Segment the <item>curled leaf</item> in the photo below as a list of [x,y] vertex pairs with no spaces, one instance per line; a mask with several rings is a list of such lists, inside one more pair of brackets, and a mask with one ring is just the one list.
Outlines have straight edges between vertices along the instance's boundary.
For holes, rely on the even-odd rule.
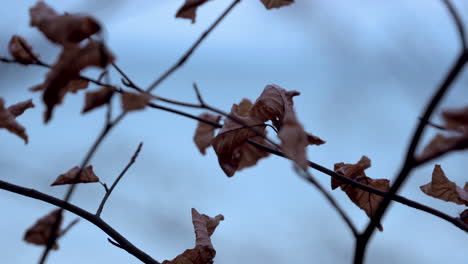
[[23,102],[18,103],[7,108],[5,108],[4,101],[0,96],[0,128],[5,128],[10,132],[18,136],[24,140],[27,145],[28,141],[28,137],[25,129],[22,125],[17,122],[15,118],[23,113],[27,109],[34,107],[31,99]]
[[208,1],[209,0],[185,0],[185,2],[183,6],[178,10],[176,14],[176,18],[181,18],[190,19],[192,20],[192,24],[195,23],[196,19],[196,12],[197,8]]
[[87,92],[85,98],[85,105],[81,113],[85,113],[90,111],[94,109],[109,103],[110,100],[113,94],[113,89],[108,86],[104,86],[99,89],[99,90]]
[[[390,188],[390,182],[386,179],[373,179],[366,176],[364,170],[370,167],[371,163],[370,159],[365,156],[362,156],[359,162],[355,164],[336,163],[334,166],[334,171],[344,176],[366,185],[387,192]],[[383,199],[383,197],[354,187],[332,178],[332,190],[340,186],[350,199],[354,203],[360,208],[365,211],[369,218],[372,218],[375,214],[378,207]],[[382,226],[380,223],[376,226],[380,231],[384,231]]]
[[449,136],[445,136],[441,134],[437,134],[424,149],[421,155],[420,154],[417,158],[418,161],[427,161],[433,159],[442,155],[449,152],[454,151],[466,149],[468,148],[468,134]]
[[59,185],[72,184],[81,183],[85,183],[98,182],[99,178],[94,173],[92,165],[89,165],[82,170],[81,174],[77,177],[81,169],[77,166],[71,169],[67,172],[58,176],[55,181],[50,185],[52,186]]
[[278,8],[289,5],[295,2],[293,1],[295,0],[261,0],[261,1],[264,5],[266,9]]
[[162,264],[206,264],[212,262],[216,254],[216,252],[213,246],[210,238],[213,233],[218,225],[220,221],[224,220],[224,216],[220,214],[213,218],[208,216],[204,214],[200,214],[196,209],[192,208],[192,221],[195,229],[196,241],[195,248],[186,250],[181,254],[174,259],[170,261],[163,261]]
[[279,132],[278,136],[281,140],[281,148],[284,153],[288,158],[292,160],[299,166],[304,170],[307,170],[308,164],[306,149],[307,145],[309,145],[308,136],[304,130],[302,125],[298,121],[293,111],[287,111],[285,115],[283,120],[283,124]]
[[57,61],[52,67],[51,71],[47,74],[45,82],[42,85],[41,89],[44,89],[43,100],[47,107],[44,117],[45,122],[47,122],[51,119],[53,110],[56,105],[61,103],[63,98],[68,91],[72,91],[84,87],[85,83],[76,79],[82,69],[92,66],[100,67],[102,68],[111,63],[114,59],[110,52],[106,49],[102,43],[91,40],[83,47],[76,45],[70,45],[62,51]]
[[[59,224],[54,236],[57,238],[60,233],[60,227],[62,223],[62,215],[60,209],[56,209],[47,215],[37,220],[36,223],[27,230],[24,236],[24,240],[27,242],[38,245],[46,245],[52,232],[53,226],[58,217]],[[56,250],[58,249],[58,245],[56,240],[52,248]]]
[[15,60],[22,64],[32,64],[36,62],[36,58],[38,58],[38,55],[34,54],[32,48],[27,42],[25,39],[18,35],[13,35],[9,43],[9,51],[11,55],[15,58]]
[[60,44],[64,46],[71,43],[78,43],[96,33],[100,31],[100,25],[93,17],[73,14],[58,15],[52,8],[42,1],[38,1],[36,5],[30,8],[30,25],[37,28],[52,42]]
[[279,130],[286,111],[293,111],[293,97],[301,94],[297,91],[288,91],[276,85],[267,85],[262,93],[259,97],[255,102],[250,111],[250,115],[255,118],[256,118],[262,122],[265,122],[272,119],[274,125],[275,125]]
[[[231,177],[237,171],[243,168],[255,165],[259,159],[268,156],[268,153],[262,150],[248,146],[247,139],[259,139],[261,136],[266,134],[265,125],[257,119],[249,116],[242,116],[239,110],[239,105],[234,104],[231,109],[230,116],[233,117],[227,119],[218,134],[213,141],[213,147],[218,157],[219,164],[227,176]],[[264,143],[262,138],[259,143]]]
[[430,183],[420,186],[420,188],[424,193],[428,195],[448,202],[452,202],[458,204],[463,204],[468,206],[468,181],[465,185],[464,189],[458,186],[453,182],[448,179],[445,174],[440,165],[435,165],[432,175],[432,179]]
[[[200,152],[204,155],[206,150],[209,146],[211,146],[214,136],[214,132],[217,127],[215,127],[209,124],[202,122],[198,121],[198,124],[193,139]],[[206,112],[199,115],[200,118],[216,123],[218,123],[221,118],[221,116],[217,115],[213,115],[209,113]]]
[[150,97],[148,95],[137,93],[128,92],[124,92],[121,97],[122,106],[125,111],[129,111],[140,110],[144,109],[149,101],[150,101]]

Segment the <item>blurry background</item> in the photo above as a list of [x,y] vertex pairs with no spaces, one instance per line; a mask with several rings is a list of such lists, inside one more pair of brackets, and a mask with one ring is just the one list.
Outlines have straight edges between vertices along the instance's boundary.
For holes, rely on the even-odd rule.
[[[191,82],[197,82],[207,102],[227,111],[244,97],[255,100],[267,84],[277,84],[289,90],[299,90],[302,95],[294,99],[298,116],[307,130],[328,141],[325,145],[309,148],[309,159],[331,169],[336,162],[356,163],[363,154],[371,158],[373,167],[367,170],[369,177],[393,179],[400,166],[411,135],[424,106],[455,60],[460,49],[455,27],[446,9],[439,0],[351,1],[302,1],[278,10],[268,11],[257,1],[242,1],[190,58],[187,64],[156,89],[156,94],[180,100],[196,102]],[[272,156],[230,178],[225,177],[211,148],[205,157],[199,153],[192,140],[196,124],[193,120],[151,109],[129,115],[107,138],[91,162],[97,175],[110,185],[126,164],[141,140],[145,143],[139,158],[112,194],[103,212],[103,218],[136,245],[158,260],[171,259],[195,244],[190,207],[212,216],[221,213],[226,217],[211,238],[217,251],[216,263],[351,263],[355,240],[335,211],[314,188],[297,177],[287,160]],[[64,104],[57,108],[53,120],[47,126],[42,123],[43,106],[39,94],[29,93],[28,88],[43,81],[47,69],[0,63],[0,95],[10,104],[33,97],[37,107],[28,111],[18,119],[27,129],[31,141],[27,146],[15,135],[0,130],[0,179],[62,197],[68,187],[48,187],[56,176],[79,164],[103,125],[104,109],[80,116],[85,91],[67,96]],[[211,1],[199,9],[196,24],[173,17],[184,0],[71,1],[48,1],[59,12],[83,12],[95,16],[105,27],[104,35],[119,64],[138,85],[145,87],[171,65],[231,2],[227,0]],[[433,216],[394,202],[383,221],[384,233],[376,233],[369,246],[366,263],[466,263],[468,242],[465,232]],[[22,242],[23,231],[54,208],[48,204],[0,190],[0,263],[35,263],[44,249]],[[83,220],[58,242],[61,248],[50,256],[49,263],[140,263],[134,257],[108,243],[105,233]],[[60,48],[47,42],[37,30],[29,27],[28,10],[36,1],[6,1],[2,4],[0,30],[0,55],[7,56],[8,39],[15,33],[25,37],[45,62],[53,63]],[[416,170],[400,192],[404,196],[429,205],[455,216],[465,209],[424,195],[418,187],[430,181],[433,163]],[[466,153],[455,153],[438,160],[449,178],[462,186],[466,180]],[[100,184],[79,185],[72,202],[94,212],[104,193]],[[462,73],[440,107],[463,107],[468,102],[467,75]],[[365,227],[369,218],[340,191],[332,193],[360,228]],[[454,2],[462,15],[468,20],[468,4],[461,0]],[[311,171],[328,189],[330,178],[316,171]],[[426,143],[437,132],[429,127],[423,139]],[[76,217],[66,213],[65,224]],[[117,84],[120,78],[113,72],[112,81]],[[89,76],[97,77],[97,71],[87,71]],[[194,109],[182,109],[197,114]],[[433,121],[440,122],[436,114]]]

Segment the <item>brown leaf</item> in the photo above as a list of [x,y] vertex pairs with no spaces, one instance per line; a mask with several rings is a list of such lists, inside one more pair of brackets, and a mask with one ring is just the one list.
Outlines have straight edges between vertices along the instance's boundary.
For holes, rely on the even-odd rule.
[[281,128],[281,123],[284,117],[286,111],[293,111],[293,97],[299,95],[300,93],[296,91],[288,91],[276,85],[267,85],[262,93],[256,101],[252,107],[250,111],[250,116],[254,117],[263,122],[270,120],[272,120],[274,125],[279,129]]
[[139,93],[125,92],[124,92],[121,97],[122,106],[125,111],[129,111],[140,110],[144,109],[149,101],[150,101],[150,97],[147,95]]
[[113,91],[112,87],[106,86],[102,86],[99,90],[87,92],[85,98],[85,105],[81,113],[85,113],[104,105],[108,103],[113,95]]
[[30,9],[30,19],[31,17],[30,25],[37,28],[51,41],[60,44],[64,46],[71,43],[78,43],[96,33],[100,31],[100,25],[93,17],[73,14],[58,15],[54,10],[42,1],[38,1],[36,5]]
[[[390,182],[386,179],[373,179],[366,176],[364,170],[370,167],[371,163],[370,159],[365,156],[362,156],[359,162],[355,164],[336,163],[334,166],[334,171],[346,177],[371,187],[379,189],[386,192],[390,187]],[[358,207],[365,211],[369,218],[373,217],[380,203],[383,199],[383,197],[354,187],[332,178],[332,189],[335,189],[339,186]],[[376,226],[380,231],[384,231],[382,226],[380,223]]]
[[13,35],[9,43],[9,51],[11,55],[15,58],[15,60],[22,64],[32,64],[36,62],[36,58],[40,57],[38,55],[33,53],[32,47],[29,45],[25,39],[18,35]]
[[176,18],[181,18],[190,19],[192,20],[192,24],[195,23],[196,17],[196,12],[197,8],[208,1],[209,0],[185,0],[185,2],[183,6],[178,10],[176,14]]
[[452,151],[467,149],[468,147],[468,134],[460,135],[449,136],[445,136],[441,134],[437,134],[432,140],[424,149],[421,155],[416,158],[420,161],[427,161]]
[[89,165],[82,170],[82,172],[78,179],[77,177],[80,170],[77,166],[69,170],[69,171],[64,174],[59,175],[56,179],[51,185],[51,186],[68,184],[85,183],[98,182],[99,178],[94,173],[92,165]]
[[[56,239],[60,233],[60,227],[62,223],[62,214],[60,213],[60,209],[56,209],[47,215],[37,220],[35,224],[28,229],[25,234],[23,239],[27,242],[38,245],[47,245],[47,243],[52,231],[54,223],[56,222],[58,217],[59,224],[55,234]],[[56,240],[52,248],[56,250],[59,248]]]
[[457,109],[450,109],[443,111],[441,115],[446,125],[446,128],[450,130],[454,130],[463,132],[467,132],[468,126],[468,106],[465,107]]
[[289,5],[295,2],[293,1],[295,0],[261,0],[261,1],[267,9],[278,8]]
[[292,160],[305,171],[308,167],[308,162],[306,148],[308,144],[309,146],[308,136],[303,127],[298,121],[295,115],[294,111],[287,111],[285,115],[283,120],[283,124],[279,132],[278,136],[281,140],[281,148],[284,153],[288,158]]
[[[369,158],[365,156],[362,156],[358,163],[354,164],[336,163],[334,166],[334,171],[337,173],[347,177],[348,178],[352,179],[356,179],[362,177],[366,177],[364,170],[371,167],[371,162]],[[336,179],[332,177],[331,180],[331,186],[333,190],[343,184],[341,181]]]
[[[243,116],[239,113],[239,105],[233,104],[230,115],[238,121],[240,121],[248,127],[243,128],[243,125],[230,118],[226,119],[223,126],[213,141],[213,147],[218,157],[219,164],[227,176],[232,177],[235,172],[243,168],[255,165],[259,159],[268,156],[268,153],[257,148],[253,148],[245,141],[248,139],[256,139],[260,138],[255,131],[264,135],[266,134],[265,127],[262,121],[260,121],[256,118]],[[263,139],[261,143],[264,143]]]
[[430,183],[420,186],[420,188],[424,193],[428,195],[448,202],[452,202],[458,204],[463,204],[468,206],[468,188],[466,183],[465,185],[465,189],[463,189],[447,178],[445,174],[440,165],[435,165],[432,175],[432,179]]
[[[214,136],[214,132],[217,127],[215,127],[209,124],[202,122],[198,121],[198,124],[193,139],[200,152],[204,155],[205,155],[206,150],[210,145],[211,146]],[[199,115],[199,117],[203,119],[217,123],[219,123],[221,116],[217,115],[213,115],[209,113],[205,112]]]
[[[103,45],[104,44],[91,40],[83,47],[76,45],[70,45],[62,51],[56,63],[52,67],[51,71],[47,74],[46,79],[42,86],[44,90],[43,96],[43,100],[47,107],[44,117],[45,122],[47,122],[51,119],[53,110],[56,105],[61,103],[63,98],[68,91],[76,89],[73,84],[80,72],[82,70],[90,66],[94,66],[103,68],[114,60],[113,56],[110,53]],[[78,88],[83,86],[82,82]]]
[[327,142],[318,137],[309,133],[307,133],[307,138],[309,145],[321,145],[326,143]]
[[89,81],[78,78],[77,79],[73,79],[68,82],[66,89],[67,91],[72,93],[76,93],[80,90],[85,89],[88,87]]
[[196,244],[194,249],[188,249],[171,261],[163,261],[162,264],[204,264],[211,263],[215,256],[216,252],[213,246],[210,238],[220,221],[224,220],[224,216],[220,214],[213,218],[206,215],[198,213],[196,209],[192,208],[192,221],[194,226],[196,238]]
[[24,140],[27,145],[28,139],[25,128],[17,122],[15,118],[23,113],[26,109],[34,107],[31,99],[26,101],[15,104],[5,109],[3,98],[0,97],[0,128],[4,128],[16,135],[20,137]]

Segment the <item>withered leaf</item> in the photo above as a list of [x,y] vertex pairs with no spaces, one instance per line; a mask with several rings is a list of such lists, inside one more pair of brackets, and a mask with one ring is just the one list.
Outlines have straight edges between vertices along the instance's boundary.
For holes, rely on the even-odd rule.
[[29,45],[25,39],[18,35],[13,35],[9,43],[9,51],[11,55],[15,58],[15,60],[22,64],[32,64],[36,62],[36,58],[40,57],[38,55],[33,53],[32,47]]
[[204,264],[211,263],[215,256],[216,252],[213,246],[210,238],[213,233],[218,225],[220,221],[224,220],[224,216],[220,214],[213,218],[208,216],[204,214],[200,214],[196,209],[192,208],[192,221],[195,229],[196,241],[195,248],[186,250],[171,261],[163,261],[162,264]]
[[421,155],[420,154],[417,158],[418,161],[427,161],[449,152],[454,151],[460,150],[468,148],[468,134],[448,136],[445,136],[441,134],[437,134],[431,141],[424,149]]
[[59,15],[50,7],[42,1],[38,1],[36,5],[29,9],[31,19],[30,24],[31,26],[36,27],[52,42],[60,44],[64,46],[71,43],[78,43],[96,33],[101,29],[100,25],[95,19],[89,16],[70,14]]
[[251,116],[256,118],[262,122],[265,122],[269,120],[272,120],[277,129],[281,129],[281,123],[284,117],[286,111],[293,111],[293,97],[301,94],[297,91],[288,91],[276,85],[267,85],[262,93],[251,108],[250,113]]
[[24,140],[27,145],[28,139],[25,128],[17,122],[15,118],[23,113],[27,109],[34,107],[31,99],[26,101],[15,104],[5,109],[5,104],[4,100],[0,96],[0,128],[4,128],[16,135],[20,137]]
[[465,184],[465,188],[463,189],[447,178],[445,174],[440,165],[435,165],[432,175],[432,179],[430,183],[420,186],[420,188],[424,193],[428,195],[448,202],[452,202],[458,204],[463,204],[468,206],[468,183]]
[[313,135],[309,133],[307,133],[307,138],[309,145],[321,145],[326,143],[327,142],[323,140],[317,136]]
[[295,2],[293,1],[295,0],[261,0],[261,1],[267,9],[278,8],[289,5]]
[[[44,117],[45,122],[47,122],[51,119],[53,110],[56,105],[61,103],[63,98],[68,91],[77,88],[69,87],[70,82],[76,81],[76,78],[83,69],[90,66],[94,66],[103,68],[114,60],[114,58],[101,42],[90,40],[85,46],[81,47],[77,45],[70,45],[65,49],[63,49],[56,63],[52,67],[51,71],[47,74],[45,82],[42,85],[42,89],[44,89],[43,100],[47,107]],[[83,87],[83,82],[78,87]]]
[[[219,164],[227,176],[231,177],[237,171],[243,168],[255,165],[259,159],[268,156],[268,153],[257,148],[253,148],[247,143],[247,139],[254,139],[262,138],[257,134],[266,135],[265,126],[262,121],[250,116],[242,116],[239,110],[239,105],[234,104],[231,109],[230,116],[235,119],[227,118],[223,126],[216,137],[214,139],[212,145],[218,157]],[[265,143],[263,141],[258,143]]]
[[192,20],[192,24],[195,23],[196,19],[196,12],[197,8],[208,1],[209,0],[185,0],[185,2],[183,6],[178,10],[176,14],[176,18],[181,18],[190,19]]
[[[24,236],[24,240],[27,242],[38,245],[47,245],[47,243],[52,231],[54,223],[56,222],[58,217],[59,224],[54,236],[57,238],[60,233],[60,227],[62,223],[62,214],[60,213],[60,209],[56,209],[47,215],[37,220],[36,223],[27,230]],[[59,248],[56,240],[52,248],[56,250]]]
[[110,100],[113,94],[113,88],[108,86],[104,86],[99,89],[99,90],[87,92],[85,98],[85,105],[81,113],[85,113],[90,111],[94,109],[109,103]]
[[148,95],[137,93],[128,92],[124,92],[121,96],[121,100],[122,106],[125,111],[129,111],[140,110],[144,109],[149,101],[150,101],[150,97]]
[[[364,170],[371,167],[371,163],[370,159],[366,156],[362,156],[358,163],[354,164],[336,163],[334,166],[334,170],[335,172],[347,177],[347,178],[354,179],[362,177],[366,177]],[[341,181],[334,178],[331,178],[331,186],[333,190],[343,184]]]
[[303,126],[299,123],[294,112],[290,110],[286,112],[283,120],[283,124],[279,132],[278,136],[281,140],[281,148],[284,153],[288,158],[292,160],[299,166],[304,170],[307,170],[308,164],[306,149],[307,145],[309,145],[308,136],[304,130]]
[[[204,156],[206,152],[206,148],[208,148],[212,143],[214,136],[214,132],[217,127],[215,127],[209,124],[202,122],[198,121],[198,124],[193,139],[200,152],[201,152]],[[217,115],[210,114],[210,113],[205,112],[201,114],[200,113],[199,117],[206,120],[216,123],[219,123],[221,116]]]
[[88,87],[89,81],[83,79],[77,78],[69,81],[66,88],[67,91],[72,93],[76,93],[80,90],[85,89]]
[[98,182],[99,178],[94,173],[92,165],[89,165],[83,169],[79,177],[80,178],[77,178],[80,168],[76,166],[71,169],[67,172],[58,176],[55,181],[50,186],[69,184],[83,183],[87,183]]
[[468,126],[468,106],[465,107],[457,109],[449,109],[442,112],[442,117],[446,125],[446,128],[450,130],[454,130],[462,132],[467,132]]
[[[359,162],[355,164],[336,163],[334,166],[334,171],[344,176],[366,185],[387,192],[390,187],[390,182],[386,179],[373,179],[366,176],[364,170],[370,167],[371,163],[370,159],[365,156],[362,156]],[[383,197],[354,187],[332,178],[332,190],[340,186],[350,199],[354,203],[360,208],[365,211],[369,218],[373,217],[379,205],[383,199]],[[376,226],[380,231],[384,231],[382,226],[380,223]]]

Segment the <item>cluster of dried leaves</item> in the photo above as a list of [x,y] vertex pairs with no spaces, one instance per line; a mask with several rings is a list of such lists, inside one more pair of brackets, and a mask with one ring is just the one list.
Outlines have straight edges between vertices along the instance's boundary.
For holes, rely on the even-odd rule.
[[[254,141],[262,145],[271,146],[265,139],[266,135],[266,122],[271,121],[273,125],[279,132],[278,136],[281,141],[281,148],[285,155],[303,169],[307,169],[308,165],[306,149],[307,145],[320,145],[326,142],[317,137],[305,132],[303,127],[297,119],[293,106],[293,97],[301,94],[296,91],[288,91],[276,85],[267,85],[262,93],[254,103],[245,98],[238,104],[233,105],[229,114],[219,132],[214,136],[216,127],[199,121],[194,137],[194,141],[201,153],[205,154],[206,148],[212,146],[216,153],[221,167],[227,176],[232,177],[235,172],[254,165],[261,159],[267,157],[269,153],[250,144],[248,140]],[[205,112],[198,117],[218,123],[222,117]]]

